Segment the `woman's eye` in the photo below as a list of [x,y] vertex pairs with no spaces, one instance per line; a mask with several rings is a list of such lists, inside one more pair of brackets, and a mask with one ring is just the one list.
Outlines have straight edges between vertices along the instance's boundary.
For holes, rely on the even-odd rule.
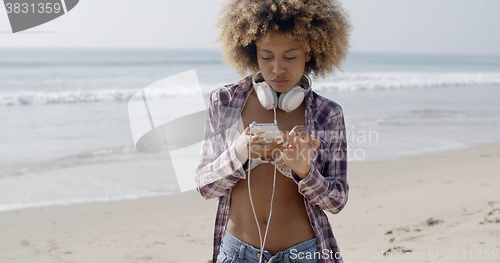
[[296,58],[296,56],[294,57],[285,57],[286,59],[291,60]]
[[268,60],[272,58],[273,57],[260,57],[264,60]]

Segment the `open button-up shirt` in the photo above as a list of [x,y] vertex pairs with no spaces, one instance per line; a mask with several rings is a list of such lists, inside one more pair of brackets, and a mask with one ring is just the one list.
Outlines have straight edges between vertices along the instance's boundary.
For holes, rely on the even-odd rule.
[[[342,109],[338,104],[319,95],[311,90],[305,97],[305,126],[307,130],[320,139],[321,144],[314,154],[310,170],[307,176],[302,180],[292,171],[292,179],[298,184],[298,190],[303,196],[307,213],[317,241],[319,254],[319,262],[342,262],[339,249],[326,215],[323,210],[336,214],[341,211],[347,202],[349,187],[347,181],[347,152],[345,127]],[[241,179],[245,179],[246,175],[243,165],[236,157],[234,144],[240,134],[238,130],[238,123],[243,108],[253,88],[251,77],[246,77],[238,82],[221,87],[212,92],[206,121],[204,138],[199,165],[196,170],[196,178],[197,190],[205,199],[219,197],[215,226],[213,262],[216,262],[230,206],[230,199],[233,186]]]

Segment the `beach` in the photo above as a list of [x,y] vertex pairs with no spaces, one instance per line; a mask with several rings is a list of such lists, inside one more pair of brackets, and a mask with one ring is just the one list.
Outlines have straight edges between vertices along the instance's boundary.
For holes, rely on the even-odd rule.
[[[224,64],[220,50],[125,49],[17,49],[0,49],[3,67],[0,73],[0,117],[3,121],[0,138],[0,262],[38,263],[51,262],[210,262],[212,255],[213,231],[217,200],[205,200],[196,192],[181,193],[175,165],[188,163],[187,171],[194,171],[199,158],[199,150],[186,152],[184,160],[174,162],[173,151],[163,155],[145,154],[138,151],[135,144],[129,102],[133,95],[165,78],[195,69],[199,85],[188,85],[172,89],[157,88],[147,97],[150,102],[173,99],[177,102],[160,111],[172,120],[184,117],[187,113],[179,109],[178,104],[189,105],[191,100],[204,98],[206,106],[211,90],[242,78]],[[350,195],[348,204],[340,214],[328,216],[346,262],[487,262],[499,248],[500,199],[499,195],[500,153],[500,59],[492,56],[352,52],[346,60],[345,70],[313,81],[313,91],[340,104],[344,112],[348,147]],[[168,123],[163,120],[155,123],[155,127]],[[152,124],[146,116],[142,121]]]
[[[500,175],[500,144],[491,144],[453,151],[443,152],[391,160],[357,162],[349,164],[348,177],[350,188],[349,200],[345,209],[336,215],[328,215],[335,235],[346,262],[498,262],[500,247]],[[211,262],[213,231],[217,199],[205,200],[196,192],[183,194],[118,201],[20,209],[0,212],[0,248],[0,262],[44,263],[49,262],[99,262]]]
[[[316,231],[321,245],[315,255],[291,255],[291,263],[305,263],[300,259],[341,259],[346,263],[425,262],[500,262],[500,38],[498,32],[500,1],[477,1],[457,4],[451,0],[422,2],[410,1],[323,1],[317,6],[306,1],[286,1],[263,9],[253,3],[247,15],[243,4],[235,5],[238,20],[223,1],[166,1],[123,3],[108,1],[60,1],[38,5],[4,0],[6,13],[1,12],[0,35],[0,263],[176,263],[193,262],[212,263],[218,199],[205,200],[196,190],[196,174],[208,154],[234,146],[233,133],[224,116],[235,106],[235,93],[255,99],[255,86],[239,85],[250,82],[259,71],[278,86],[287,87],[301,75],[304,51],[307,62],[302,73],[310,79],[303,103],[305,129],[311,132],[331,120],[335,123],[317,134],[321,149],[333,149],[341,138],[341,156],[348,164],[349,201],[337,215],[326,212],[335,240],[328,231],[327,239],[341,249],[337,255],[324,250],[323,233]],[[287,132],[298,113],[277,112],[273,121],[281,131]],[[273,233],[281,220],[293,220],[272,215],[261,219]],[[215,127],[224,144],[211,144],[207,123]],[[258,109],[255,120],[259,122],[262,108],[253,101],[239,115]],[[278,25],[278,31],[291,32],[289,40],[264,31]],[[259,13],[271,18],[274,8],[282,14],[258,26]],[[310,227],[323,230],[326,223],[316,215]],[[219,157],[214,175],[235,165],[221,163]],[[258,62],[245,56],[258,45]],[[240,22],[245,30],[231,35],[230,28]],[[319,172],[335,167],[325,161]],[[304,231],[292,223],[286,231]],[[241,38],[245,50],[234,48]],[[312,162],[325,157],[317,151]],[[270,56],[259,57],[263,49]],[[331,107],[336,114],[323,111]],[[307,28],[317,32],[306,34]]]

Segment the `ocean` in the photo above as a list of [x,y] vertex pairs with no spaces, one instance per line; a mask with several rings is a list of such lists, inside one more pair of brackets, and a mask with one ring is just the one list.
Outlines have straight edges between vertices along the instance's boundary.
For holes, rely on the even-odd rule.
[[[224,65],[219,50],[115,49],[0,49],[0,198],[0,211],[23,208],[129,199],[180,193],[172,165],[165,155],[144,154],[136,151],[129,121],[128,100],[143,88],[157,81],[179,73],[195,69],[205,103],[212,89],[241,79],[234,70]],[[459,149],[500,142],[500,57],[454,55],[370,53],[352,52],[346,60],[342,72],[337,72],[324,79],[313,80],[313,90],[343,106],[347,130],[350,162],[386,160]],[[193,87],[157,91],[152,95],[160,98],[189,98],[193,93]]]

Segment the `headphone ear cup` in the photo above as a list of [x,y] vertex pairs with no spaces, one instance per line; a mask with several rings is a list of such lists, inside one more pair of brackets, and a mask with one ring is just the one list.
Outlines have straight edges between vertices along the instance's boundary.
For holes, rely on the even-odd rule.
[[278,107],[287,113],[292,111],[299,107],[300,105],[303,101],[305,97],[306,91],[301,87],[297,85],[294,87],[289,91],[280,95],[278,103]]
[[254,83],[254,88],[256,91],[258,99],[261,104],[265,109],[270,110],[276,107],[277,105],[278,98],[276,93],[265,81],[258,83]]

